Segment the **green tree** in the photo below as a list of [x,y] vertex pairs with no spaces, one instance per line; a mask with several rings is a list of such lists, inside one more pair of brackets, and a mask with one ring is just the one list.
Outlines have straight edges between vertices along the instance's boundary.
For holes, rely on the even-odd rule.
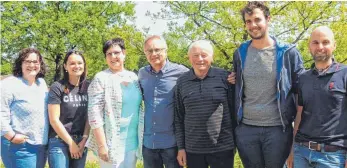
[[12,66],[11,62],[7,61],[6,59],[2,59],[1,62],[1,75],[7,75],[12,73]]
[[[178,53],[183,53],[186,49],[184,46],[195,40],[202,39],[208,39],[214,44],[215,50],[215,64],[226,69],[231,69],[232,55],[236,48],[245,40],[250,39],[245,31],[240,10],[244,7],[247,2],[204,2],[206,1],[194,2],[168,1],[166,2],[161,2],[165,7],[161,12],[155,13],[147,13],[155,19],[162,19],[171,20],[168,25],[170,30],[166,35],[167,38],[174,41],[173,46],[181,46]],[[304,57],[307,66],[312,58],[307,51],[307,38],[314,27],[321,25],[328,25],[335,31],[337,44],[346,44],[347,39],[343,33],[346,27],[346,2],[293,2],[295,1],[283,2],[274,1],[272,2],[266,2],[270,9],[271,13],[270,34],[274,36],[283,42],[297,44]],[[335,58],[341,62],[347,62],[344,47],[339,47],[335,53]],[[183,25],[177,23],[177,19],[181,19],[185,20]],[[181,45],[176,43],[182,41]]]
[[134,8],[135,4],[132,2],[88,2],[74,1],[70,2],[64,1],[58,1],[52,2],[1,2],[1,18],[2,22],[1,37],[2,57],[13,59],[20,49],[27,47],[36,47],[42,52],[48,65],[50,70],[47,79],[50,83],[52,79],[57,80],[59,76],[62,65],[62,60],[68,50],[75,49],[83,51],[88,67],[88,76],[91,77],[97,72],[105,68],[106,66],[102,49],[102,45],[106,40],[117,37],[123,37],[126,41],[128,49],[128,57],[126,67],[132,70],[137,69],[138,60],[139,58],[138,54],[137,41],[141,42],[143,38],[142,33],[138,32],[132,22],[135,14]]

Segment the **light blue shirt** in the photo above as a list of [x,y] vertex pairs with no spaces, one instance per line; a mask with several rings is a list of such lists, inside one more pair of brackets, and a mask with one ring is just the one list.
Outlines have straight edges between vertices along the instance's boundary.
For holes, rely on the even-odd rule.
[[136,150],[138,147],[138,128],[139,116],[140,104],[142,100],[141,93],[140,94],[138,87],[137,89],[134,83],[130,83],[126,86],[125,87],[122,83],[121,85],[122,93],[122,109],[120,127],[120,136],[122,139],[125,145],[125,152]]
[[184,66],[175,63],[171,63],[168,59],[163,68],[157,73],[153,70],[150,65],[144,67],[139,70],[139,79],[143,92],[145,108],[144,142],[143,143],[146,148],[155,149],[165,149],[170,148],[176,146],[176,141],[174,133],[173,121],[174,115],[174,106],[173,102],[174,94],[174,88],[176,84],[176,81],[180,75],[190,70]]
[[46,83],[42,78],[37,79],[35,83],[30,86],[28,85],[27,81],[20,77],[11,76],[1,81],[1,137],[11,131],[18,133],[23,134],[29,137],[27,140],[28,143],[34,145],[43,145],[47,144],[48,138],[48,133],[49,125],[47,109],[47,99],[48,91]]

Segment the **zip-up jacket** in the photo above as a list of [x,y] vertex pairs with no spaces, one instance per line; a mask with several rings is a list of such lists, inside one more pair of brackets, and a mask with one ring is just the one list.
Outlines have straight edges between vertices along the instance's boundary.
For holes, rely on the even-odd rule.
[[[277,85],[276,83],[277,89],[276,87],[277,92],[276,97],[282,125],[284,130],[287,125],[292,123],[295,117],[296,113],[296,99],[295,94],[297,93],[298,75],[305,71],[303,64],[302,57],[298,50],[296,49],[295,45],[287,45],[279,43],[274,37],[273,39],[275,40],[276,52],[276,61],[277,65],[276,70],[277,74],[276,77]],[[235,96],[235,110],[237,117],[238,124],[240,123],[243,117],[243,103],[244,91],[243,70],[244,70],[247,53],[248,48],[252,41],[250,40],[240,45],[240,47],[234,52],[233,59],[233,66],[236,73]]]

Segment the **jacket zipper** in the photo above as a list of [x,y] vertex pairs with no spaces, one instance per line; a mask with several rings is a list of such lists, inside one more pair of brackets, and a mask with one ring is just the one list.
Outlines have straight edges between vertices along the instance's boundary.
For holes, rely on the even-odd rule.
[[280,75],[279,79],[277,83],[277,90],[279,94],[279,96],[277,101],[279,112],[282,125],[283,129],[283,132],[285,132],[285,125],[283,120],[282,113],[280,105],[281,94],[280,89],[280,82],[282,78],[282,71],[284,64],[284,57],[286,53],[289,49],[293,48],[294,47],[289,47],[291,48],[286,49],[283,54],[282,65],[282,67],[279,73],[280,73]]
[[277,83],[277,87],[279,95],[277,102],[280,116],[281,121],[283,129],[283,132],[285,132],[285,127],[283,119],[281,110],[280,103],[281,94],[279,85],[280,83],[281,78],[282,74],[281,76],[282,68],[280,72],[280,77],[278,82]]
[[[241,69],[240,67],[241,73],[241,85],[239,93],[239,101],[240,99],[239,103],[240,101],[238,110],[237,114],[239,112],[242,105],[242,99],[241,95],[243,88],[243,75],[242,60],[241,55],[239,49],[238,51],[239,57],[241,64]],[[237,121],[239,126],[239,123],[241,120],[239,122],[238,118]]]

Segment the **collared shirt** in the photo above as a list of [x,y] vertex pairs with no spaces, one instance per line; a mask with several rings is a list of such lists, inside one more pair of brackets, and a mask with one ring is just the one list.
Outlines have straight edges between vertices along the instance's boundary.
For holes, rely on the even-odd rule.
[[175,94],[175,130],[177,141],[178,149],[184,149],[188,152],[193,153],[211,153],[234,149],[232,122],[232,91],[231,86],[226,80],[229,73],[222,69],[211,67],[208,72],[207,76],[203,79],[200,79],[195,76],[193,69],[183,75],[178,79]]
[[334,62],[324,74],[320,74],[314,68],[302,74],[299,79],[299,97],[298,102],[300,106],[303,106],[302,116],[298,131],[295,140],[298,142],[305,142],[312,141],[340,146],[347,147],[347,70],[347,66]]
[[171,63],[168,59],[166,63],[161,70],[157,74],[150,65],[144,67],[139,70],[139,79],[143,92],[145,108],[145,113],[144,146],[151,149],[163,149],[170,148],[176,146],[176,140],[174,134],[174,128],[173,124],[174,112],[173,100],[174,88],[177,80],[179,76],[189,70],[185,66],[174,63]]

